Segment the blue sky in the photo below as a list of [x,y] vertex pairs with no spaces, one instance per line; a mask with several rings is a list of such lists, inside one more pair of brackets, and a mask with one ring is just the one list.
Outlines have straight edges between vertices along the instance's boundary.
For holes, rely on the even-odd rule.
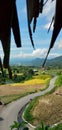
[[[11,33],[11,49],[10,58],[45,58],[46,54],[48,50],[49,44],[50,46],[50,40],[51,40],[53,25],[49,33],[47,33],[47,31],[53,16],[55,11],[55,0],[54,2],[50,2],[53,0],[49,0],[47,4],[46,4],[44,8],[42,16],[40,13],[38,20],[37,19],[37,24],[36,31],[33,35],[34,42],[35,44],[35,48],[37,49],[33,50],[29,36],[27,22],[26,6],[26,0],[16,0],[17,9],[18,13],[19,22],[20,30],[22,45],[22,47],[21,48],[17,48],[15,44],[14,38],[12,32]],[[62,31],[61,31],[56,41],[54,46],[49,55],[49,58],[52,58],[62,55]],[[2,47],[0,42],[0,56],[3,57],[3,52]]]

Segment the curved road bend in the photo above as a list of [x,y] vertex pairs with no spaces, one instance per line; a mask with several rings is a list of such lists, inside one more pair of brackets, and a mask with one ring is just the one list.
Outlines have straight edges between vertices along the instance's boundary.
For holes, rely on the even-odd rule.
[[24,104],[27,104],[30,100],[31,99],[35,98],[35,97],[43,95],[50,91],[54,88],[54,83],[57,77],[58,76],[54,77],[55,78],[51,79],[50,83],[49,88],[46,89],[46,90],[38,92],[38,93],[31,94],[20,99],[9,104],[3,108],[0,114],[0,120],[1,118],[0,123],[0,130],[10,130],[10,125],[14,124],[13,123],[13,121],[17,121],[17,117],[18,113],[20,110],[20,109],[24,108],[22,107],[26,105]]

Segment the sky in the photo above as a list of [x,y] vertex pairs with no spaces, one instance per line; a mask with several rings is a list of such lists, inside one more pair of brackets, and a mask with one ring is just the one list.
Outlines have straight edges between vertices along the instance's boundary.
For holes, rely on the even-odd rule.
[[[35,34],[34,32],[33,36],[35,47],[35,51],[33,48],[31,44],[31,42],[29,36],[27,21],[26,3],[26,0],[16,0],[17,9],[18,13],[19,24],[20,30],[20,34],[21,38],[22,46],[21,48],[17,48],[15,43],[12,31],[11,32],[11,46],[10,59],[17,58],[45,58],[47,52],[49,47],[52,35],[53,25],[52,26],[49,33],[48,34],[48,29],[51,22],[53,15],[54,17],[55,9],[55,4],[56,0],[53,3],[52,0],[49,0],[45,6],[44,5],[43,13],[39,15],[38,19],[37,20],[37,24]],[[62,31],[61,31],[57,39],[53,48],[54,49],[51,49],[49,56],[49,58],[52,58],[57,57],[61,55],[62,55]],[[0,44],[0,55],[2,59],[4,55],[3,50],[1,45],[1,41]],[[31,26],[32,28],[32,25]]]

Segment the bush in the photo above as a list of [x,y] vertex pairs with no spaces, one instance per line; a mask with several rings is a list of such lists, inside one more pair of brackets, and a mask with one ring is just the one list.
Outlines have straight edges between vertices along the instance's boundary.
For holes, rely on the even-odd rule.
[[34,119],[34,118],[31,114],[30,112],[34,105],[34,103],[35,105],[38,98],[35,98],[35,99],[31,101],[27,108],[26,108],[24,113],[24,117],[27,121],[31,123]]
[[26,127],[22,130],[30,130],[28,129],[30,128]]
[[57,79],[55,83],[55,87],[57,87],[62,86],[62,75],[60,75]]

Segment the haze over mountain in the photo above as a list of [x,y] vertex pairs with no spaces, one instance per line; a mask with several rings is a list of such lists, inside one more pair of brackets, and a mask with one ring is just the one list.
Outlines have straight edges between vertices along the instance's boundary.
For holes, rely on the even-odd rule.
[[[15,59],[16,58],[10,60],[10,62],[11,65],[23,65],[32,66],[36,66],[40,67],[42,64],[44,60],[45,59],[37,58],[34,59],[30,58],[31,59],[27,58],[28,59],[25,58],[21,59],[23,58],[19,58]],[[46,63],[46,66],[49,66],[56,67],[54,66],[58,67],[56,66],[62,67],[62,56],[60,56],[52,59],[48,59]]]

